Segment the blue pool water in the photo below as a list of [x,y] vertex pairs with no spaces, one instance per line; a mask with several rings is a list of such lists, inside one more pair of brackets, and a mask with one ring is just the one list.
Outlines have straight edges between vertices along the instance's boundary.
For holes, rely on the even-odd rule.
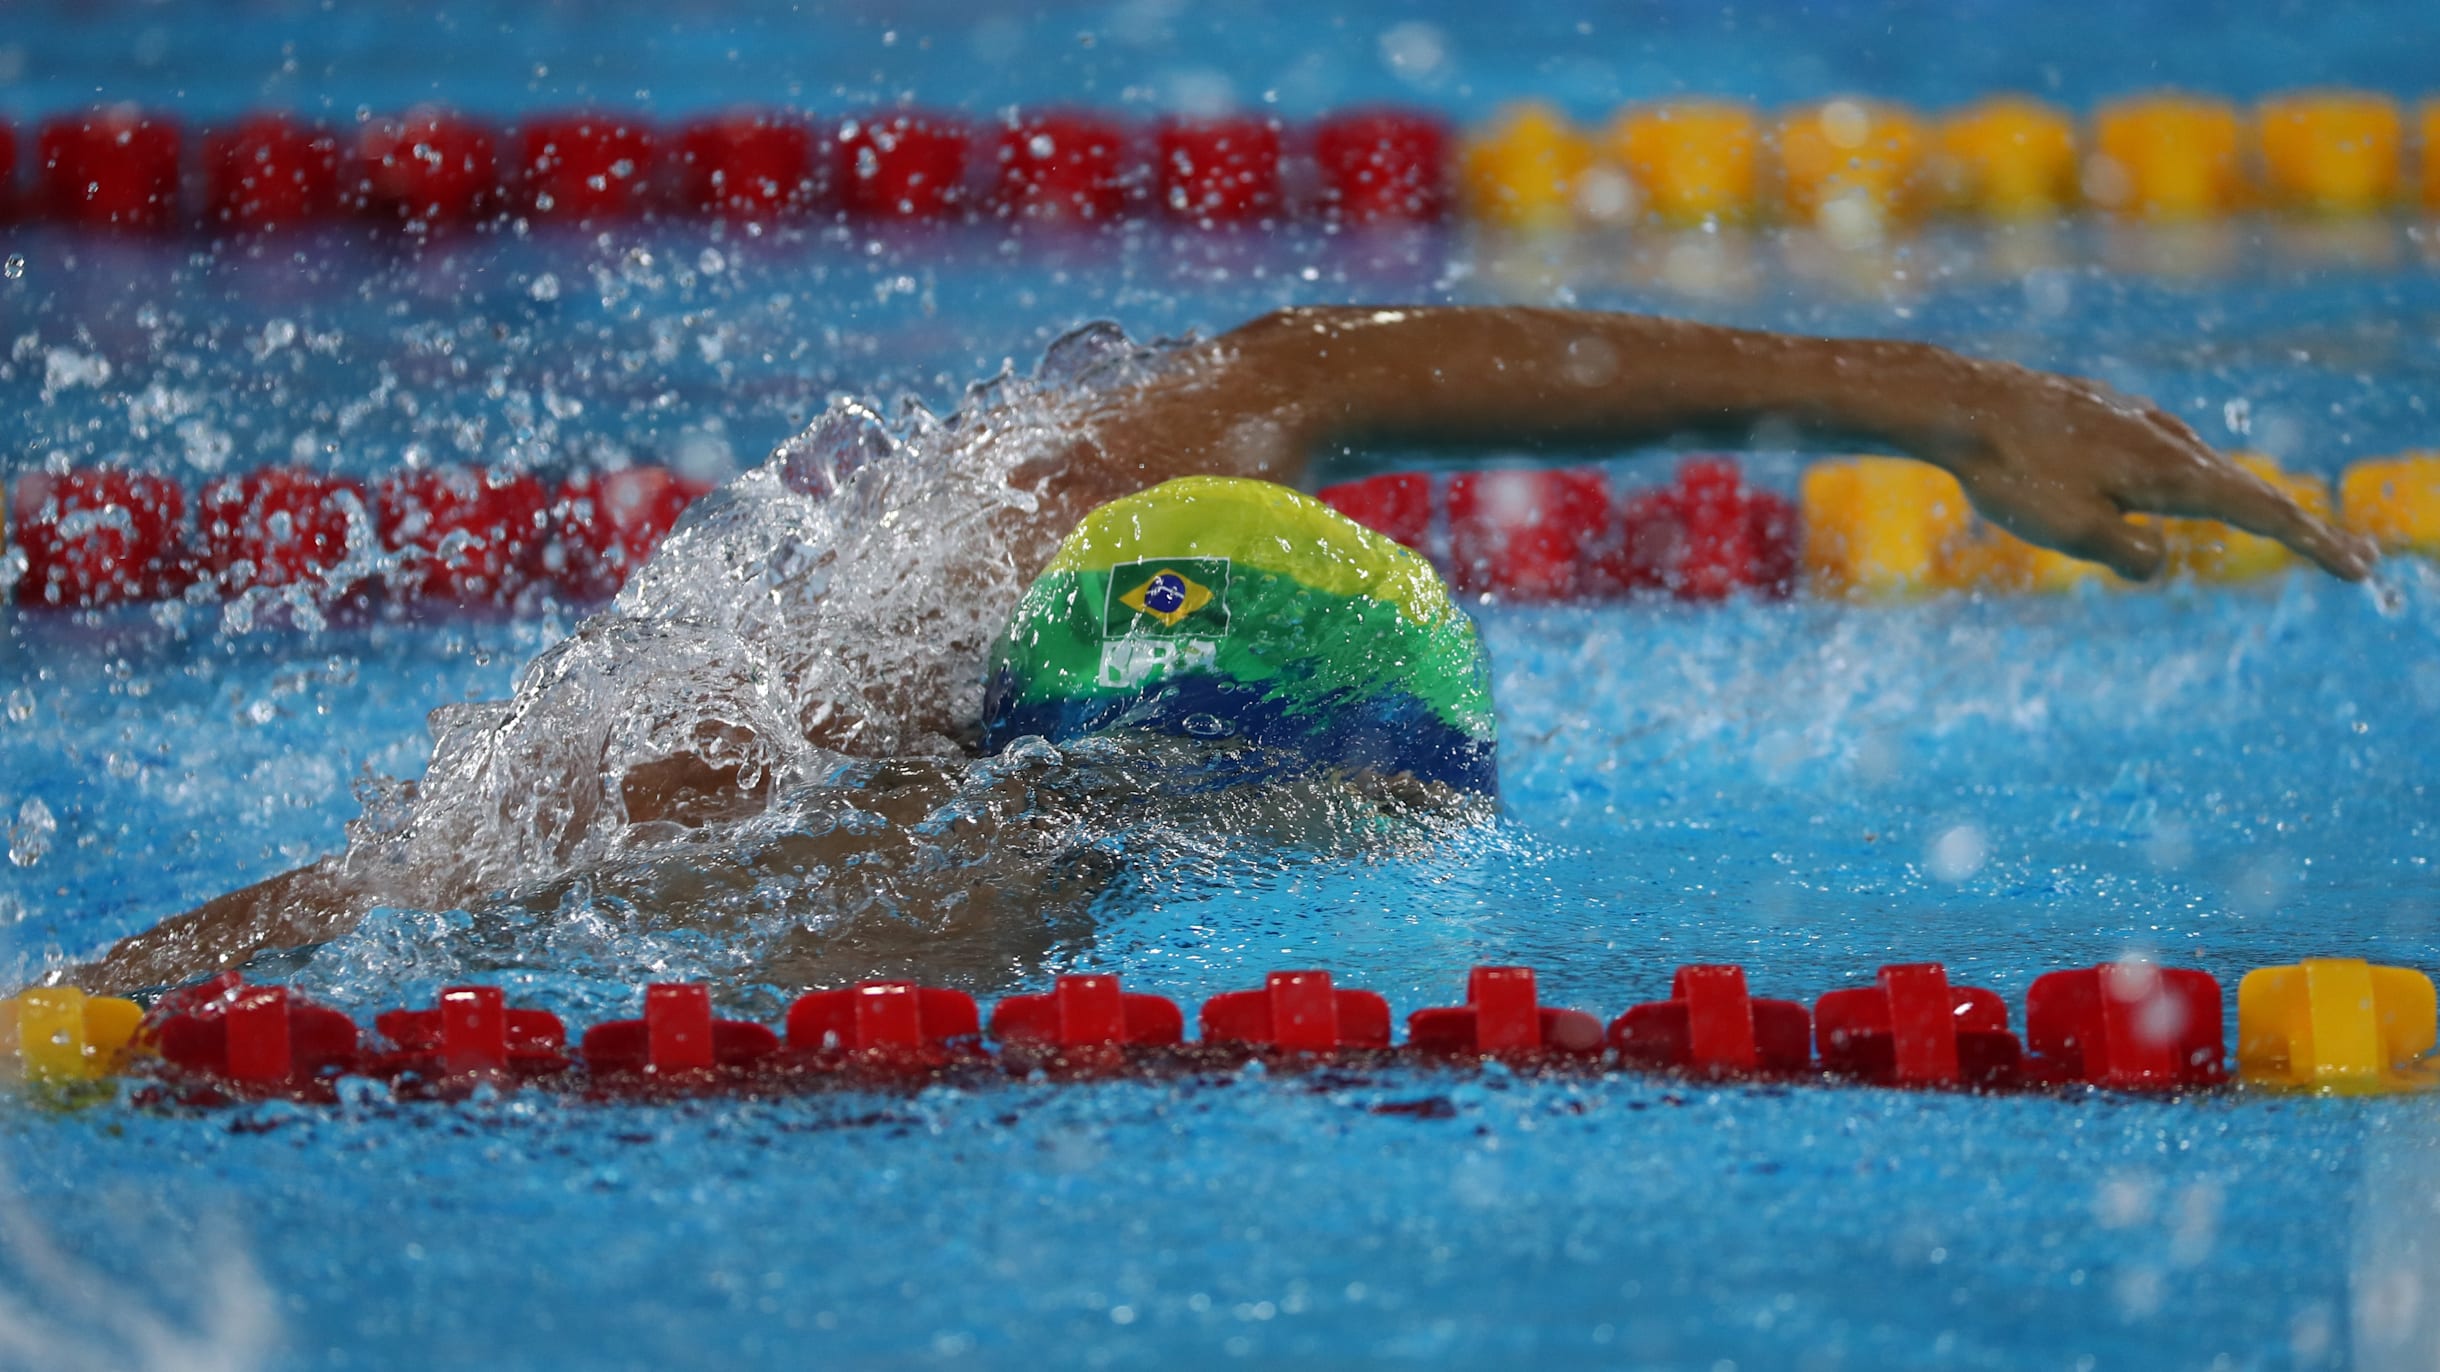
[[[1960,1099],[1856,1090],[1690,1089],[1634,1077],[1556,1082],[1415,1073],[611,1108],[520,1097],[476,1106],[0,1114],[0,1366],[495,1366],[1404,1363],[1695,1368],[2429,1368],[2440,1340],[2440,1113],[2431,1101]],[[1813,605],[1477,607],[1496,661],[1507,807],[1498,826],[1416,855],[1335,860],[1222,845],[1191,866],[1131,871],[1053,968],[1109,968],[1187,1003],[1285,965],[1328,965],[1406,1010],[1456,999],[1472,962],[1531,962],[1551,999],[1607,1014],[1662,993],[1677,962],[1744,961],[1761,992],[1808,998],[1893,960],[1936,959],[2015,1000],[2039,972],[2141,953],[2220,974],[2324,952],[2440,967],[2433,889],[2440,575],[2407,562],[2370,590],[2303,576],[2254,587],[1854,609]],[[2308,471],[2440,439],[2425,403],[2440,296],[2419,229],[2385,223],[2352,240],[2251,223],[2185,234],[1935,235],[1859,256],[1796,240],[1493,242],[1462,233],[1246,240],[1146,232],[1070,245],[958,232],[756,239],[669,225],[593,240],[483,238],[414,257],[337,236],[296,247],[97,245],[26,228],[0,230],[26,271],[0,283],[7,469],[128,457],[190,480],[304,454],[361,473],[421,460],[557,461],[571,453],[749,464],[840,390],[952,405],[963,386],[1097,314],[1149,336],[1305,300],[1522,300],[1655,309],[1806,330],[1897,334],[2099,375]],[[825,106],[912,95],[975,110],[1054,94],[1150,107],[1275,88],[1290,113],[1398,95],[1469,116],[1533,90],[1580,108],[1686,87],[1783,100],[1857,87],[1932,104],[2008,85],[2082,101],[2163,79],[2244,95],[2304,79],[2417,91],[2440,24],[2374,7],[2247,5],[2202,23],[2180,7],[1646,6],[1580,35],[1566,6],[1506,6],[1491,20],[1124,3],[969,24],[965,6],[875,12],[446,7],[313,18],[281,7],[131,6],[111,24],[40,13],[0,43],[0,105],[23,117],[104,91],[211,113],[263,101],[385,106],[436,92],[496,113],[597,97],[679,114],[743,94]],[[569,620],[253,631],[186,605],[89,618],[0,616],[0,822],[20,860],[0,869],[0,983],[337,846],[365,775],[414,776],[434,704],[497,696]],[[435,915],[393,911],[284,972],[360,1016],[478,974],[584,1023],[633,1010],[635,983],[720,970],[718,946],[594,931],[502,971]],[[1443,56],[1420,77],[1386,60],[1422,42]],[[1634,480],[1665,462],[1601,453]]]

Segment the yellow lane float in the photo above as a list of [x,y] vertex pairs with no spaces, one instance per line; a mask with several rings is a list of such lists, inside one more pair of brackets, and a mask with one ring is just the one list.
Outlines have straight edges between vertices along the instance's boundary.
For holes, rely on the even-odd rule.
[[2417,118],[2417,142],[2420,149],[2419,181],[2421,206],[2426,211],[2440,210],[2440,98],[2426,100],[2419,106]]
[[1887,598],[1929,593],[1943,588],[1943,552],[1965,534],[1973,517],[1962,488],[1948,472],[1922,462],[1892,457],[1863,457],[1813,463],[1803,471],[1799,495],[1805,581],[1810,592],[1822,597]]
[[1566,227],[1577,217],[1580,197],[1593,162],[1590,142],[1557,107],[1529,100],[1504,107],[1487,128],[1468,140],[1460,157],[1466,202],[1476,219],[1510,228],[1549,229]]
[[1752,218],[1757,202],[1760,119],[1752,106],[1722,101],[1686,101],[1627,109],[1613,121],[1607,135],[1608,150],[1642,194],[1648,214],[1666,223],[1682,226],[1718,221],[1737,222]]
[[2063,111],[2034,99],[2002,95],[1976,103],[1941,120],[1936,161],[1941,200],[1948,209],[2004,220],[2056,216],[2076,204],[2078,176],[2077,144],[2072,120]]
[[2170,92],[2134,98],[2106,106],[2096,115],[2093,152],[2086,166],[2083,186],[2087,199],[2096,206],[2125,215],[2173,219],[2217,216],[2242,208],[2246,197],[2238,111],[2226,101]]
[[2284,209],[2334,215],[2369,214],[2387,209],[2398,197],[2402,168],[2403,117],[2395,101],[2375,93],[2343,91],[2304,91],[2266,98],[2257,110],[2259,149],[2266,190],[2273,204]]
[[31,1082],[56,1084],[95,1080],[116,1073],[130,1049],[145,1013],[135,1002],[117,997],[89,996],[72,986],[29,990],[0,1001],[0,1070]]
[[2340,485],[2342,520],[2346,526],[2375,540],[2386,553],[2413,553],[2440,558],[2440,453],[2409,453],[2392,458],[2360,461],[2343,472]]
[[2037,545],[1986,524],[1979,524],[1962,551],[1951,556],[1952,573],[1949,584],[1953,589],[1998,592],[2066,593],[2088,584],[2115,586],[2125,583],[2105,566]]
[[1913,114],[1887,103],[1843,98],[1789,112],[1779,124],[1777,134],[1781,205],[1789,220],[1819,227],[1835,238],[1869,238],[1913,216],[1921,205],[1925,139]]
[[2435,991],[2429,976],[2411,969],[2370,964],[2361,959],[2327,958],[2248,972],[2239,983],[2238,1075],[2247,1085],[2348,1094],[2376,1094],[2426,1089],[2440,1082],[2426,1058],[2435,1045]]
[[1813,595],[1880,600],[1945,591],[2066,591],[2088,582],[2116,582],[2105,567],[2028,543],[1978,519],[1955,476],[1920,461],[1890,457],[1866,457],[1814,463],[1806,469],[1800,487],[1806,585]]

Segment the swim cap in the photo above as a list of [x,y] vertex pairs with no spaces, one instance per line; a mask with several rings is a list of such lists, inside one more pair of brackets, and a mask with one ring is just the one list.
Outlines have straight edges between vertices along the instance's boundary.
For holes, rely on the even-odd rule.
[[1133,727],[1296,750],[1315,764],[1415,777],[1485,794],[1496,789],[1495,736],[1486,659],[1474,630],[1430,565],[1412,551],[1285,487],[1247,479],[1189,476],[1101,506],[1072,532],[1021,601],[995,647],[985,703],[985,744],[993,752],[1028,734],[1059,742],[1100,730]]

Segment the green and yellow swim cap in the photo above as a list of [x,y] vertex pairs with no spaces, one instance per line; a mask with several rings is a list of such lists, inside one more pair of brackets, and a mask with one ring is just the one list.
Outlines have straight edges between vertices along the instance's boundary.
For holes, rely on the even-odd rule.
[[1416,777],[1487,795],[1496,789],[1495,734],[1487,661],[1474,629],[1429,564],[1412,551],[1285,487],[1246,479],[1190,476],[1101,506],[1072,532],[1021,601],[995,647],[985,702],[985,743],[993,752],[1028,734],[1058,742],[1113,728],[1139,728],[1293,750],[1317,765]]

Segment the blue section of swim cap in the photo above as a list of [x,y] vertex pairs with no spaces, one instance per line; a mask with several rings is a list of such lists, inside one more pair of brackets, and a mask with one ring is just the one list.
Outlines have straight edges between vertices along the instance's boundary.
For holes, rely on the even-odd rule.
[[1091,734],[1134,729],[1290,751],[1317,767],[1406,775],[1471,793],[1497,795],[1496,745],[1451,727],[1423,700],[1402,690],[1324,698],[1319,707],[1209,674],[1179,676],[1135,696],[1017,704],[1012,682],[1002,673],[987,690],[984,750],[996,753],[1018,738],[1036,735],[1058,744]]

